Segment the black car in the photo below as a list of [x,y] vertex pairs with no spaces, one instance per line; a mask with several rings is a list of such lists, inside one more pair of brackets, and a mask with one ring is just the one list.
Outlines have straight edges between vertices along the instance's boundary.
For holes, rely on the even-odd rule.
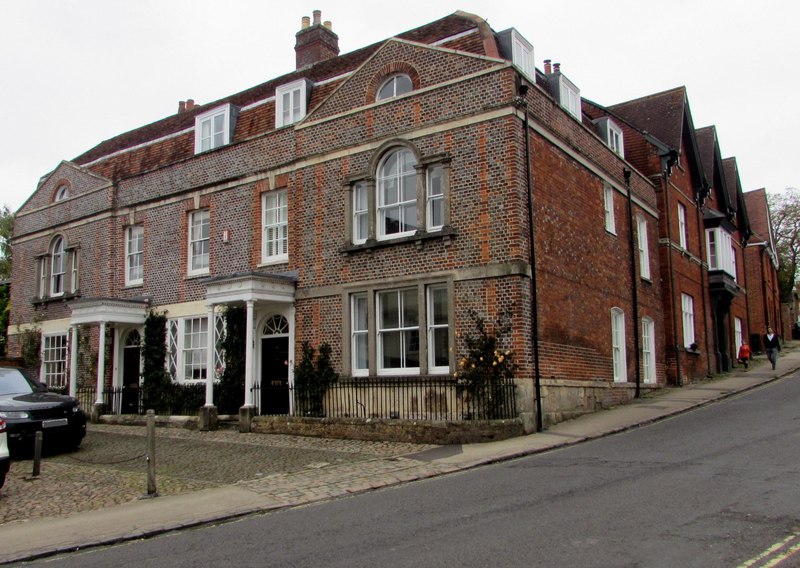
[[86,434],[86,417],[77,400],[68,396],[49,392],[45,385],[30,378],[22,369],[10,367],[0,367],[0,419],[5,420],[9,446],[13,449],[31,447],[37,431],[42,431],[45,444],[52,448],[54,444],[62,448],[73,449],[78,447]]

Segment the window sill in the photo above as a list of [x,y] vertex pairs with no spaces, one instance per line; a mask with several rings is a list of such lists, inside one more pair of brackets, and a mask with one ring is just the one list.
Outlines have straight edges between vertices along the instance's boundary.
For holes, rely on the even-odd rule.
[[289,260],[288,256],[283,257],[267,260],[262,260],[262,262],[257,265],[259,268],[266,267],[270,267],[283,264],[288,264]]
[[143,288],[143,282],[138,282],[136,283],[129,283],[124,286],[124,289],[128,289]]
[[434,232],[430,232],[419,230],[413,235],[384,240],[368,239],[365,243],[357,244],[349,243],[339,249],[342,254],[352,254],[364,251],[370,251],[397,245],[413,243],[416,244],[418,248],[422,248],[424,242],[429,241],[441,240],[447,246],[450,244],[450,240],[458,235],[451,227],[447,226]]
[[188,274],[184,277],[184,281],[194,280],[206,278],[210,277],[210,272],[204,272],[202,273],[196,273]]
[[69,301],[80,297],[80,291],[74,293],[64,294],[56,297],[36,298],[31,299],[32,305],[37,306],[43,306],[49,304]]

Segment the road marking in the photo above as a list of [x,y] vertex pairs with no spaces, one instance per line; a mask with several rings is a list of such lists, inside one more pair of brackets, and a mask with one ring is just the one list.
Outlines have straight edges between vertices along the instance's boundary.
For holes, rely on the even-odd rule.
[[779,565],[786,560],[798,552],[800,552],[800,534],[796,533],[769,547],[764,552],[740,565],[738,568],[750,568],[754,567],[763,568],[772,568]]

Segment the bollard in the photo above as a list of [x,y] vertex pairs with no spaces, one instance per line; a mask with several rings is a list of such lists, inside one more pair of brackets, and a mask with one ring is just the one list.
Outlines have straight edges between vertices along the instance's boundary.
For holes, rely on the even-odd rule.
[[43,432],[40,430],[35,433],[34,455],[32,475],[33,478],[38,478],[40,474],[41,457],[42,451],[43,436]]
[[155,475],[155,454],[156,450],[155,443],[155,415],[153,410],[149,409],[146,414],[147,434],[147,493],[148,497],[156,497],[157,493]]

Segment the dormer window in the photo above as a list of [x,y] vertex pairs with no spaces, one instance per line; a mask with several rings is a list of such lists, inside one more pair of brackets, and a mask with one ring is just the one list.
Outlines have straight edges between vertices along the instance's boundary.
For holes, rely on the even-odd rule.
[[532,44],[525,39],[516,29],[510,28],[498,34],[501,50],[505,58],[511,60],[513,64],[530,78],[535,78],[534,52]]
[[195,117],[195,154],[214,149],[228,144],[231,142],[235,124],[236,114],[232,105],[228,104],[223,106],[216,108]]
[[54,202],[58,202],[63,200],[69,197],[69,187],[65,184],[61,184],[57,189],[54,196]]
[[560,78],[560,83],[559,87],[560,91],[560,105],[570,113],[574,117],[579,120],[581,119],[581,114],[580,91],[572,82],[562,75]]
[[290,125],[302,119],[306,114],[307,105],[310,93],[309,84],[304,78],[297,81],[278,87],[275,96],[276,103],[275,108],[275,127],[278,128]]
[[410,77],[404,74],[398,74],[391,77],[385,81],[378,91],[376,98],[377,101],[379,101],[395,97],[405,94],[413,90],[413,84]]
[[621,128],[613,121],[609,117],[604,117],[595,121],[594,122],[598,130],[598,134],[615,153],[624,158],[623,133]]

